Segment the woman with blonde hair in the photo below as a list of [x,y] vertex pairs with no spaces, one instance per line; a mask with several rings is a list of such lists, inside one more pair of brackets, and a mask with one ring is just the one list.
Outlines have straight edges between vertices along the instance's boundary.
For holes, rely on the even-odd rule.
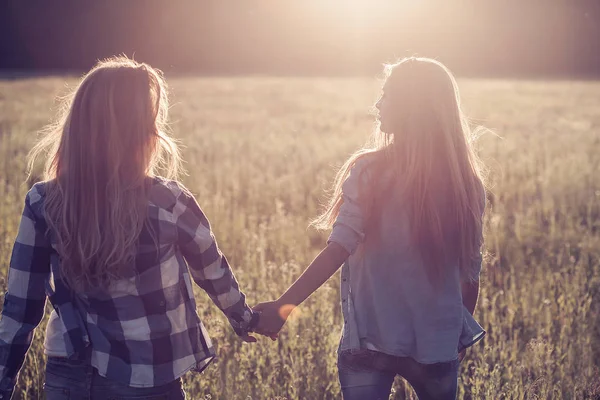
[[339,378],[344,399],[388,399],[395,375],[401,375],[411,384],[420,399],[455,399],[459,362],[466,349],[486,334],[472,316],[478,296],[481,265],[482,219],[485,206],[485,194],[480,165],[472,149],[472,134],[467,120],[461,111],[457,85],[450,71],[443,64],[431,59],[412,57],[388,66],[381,96],[378,102],[380,128],[373,135],[370,145],[352,155],[338,173],[329,207],[314,223],[317,228],[332,229],[327,246],[314,260],[299,278],[278,300],[257,305],[266,330],[276,334],[281,328],[290,310],[301,303],[318,288],[344,263],[341,274],[341,291],[344,325],[338,352]]
[[[33,331],[42,319],[47,296],[54,307],[47,326],[44,345],[47,358],[45,389],[46,399],[103,399],[108,398],[185,399],[180,377],[189,370],[202,371],[216,355],[213,345],[197,314],[191,279],[204,289],[215,304],[224,312],[236,333],[247,341],[255,341],[247,332],[257,325],[258,317],[248,306],[226,259],[218,248],[209,223],[194,197],[177,179],[180,163],[178,148],[166,130],[168,105],[166,82],[158,70],[123,56],[99,62],[82,80],[73,94],[65,103],[64,112],[31,152],[30,169],[38,155],[46,156],[45,181],[36,183],[26,195],[24,209],[9,268],[8,285],[0,322],[0,397],[9,399],[33,336]],[[157,176],[160,167],[167,177]]]

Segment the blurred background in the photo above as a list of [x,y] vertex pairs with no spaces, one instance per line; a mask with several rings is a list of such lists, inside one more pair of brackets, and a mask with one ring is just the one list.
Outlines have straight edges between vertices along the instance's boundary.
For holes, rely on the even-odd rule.
[[461,76],[584,77],[600,76],[600,1],[596,0],[449,0],[253,0],[177,0],[29,1],[3,0],[0,4],[0,70],[24,73],[35,71],[81,71],[89,69],[96,59],[122,53],[150,63],[168,72],[212,74],[361,75],[380,72],[382,63],[407,55],[424,55],[437,58]]

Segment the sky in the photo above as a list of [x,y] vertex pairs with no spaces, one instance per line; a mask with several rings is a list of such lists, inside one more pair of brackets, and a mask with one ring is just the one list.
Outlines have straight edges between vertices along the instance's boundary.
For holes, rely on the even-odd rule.
[[86,70],[99,58],[122,53],[153,64],[166,71],[214,74],[367,74],[380,70],[381,64],[410,54],[437,58],[463,75],[600,76],[600,0],[530,0],[526,1],[506,0],[302,0],[247,0],[179,1],[142,0],[87,2],[57,0],[52,2],[5,0],[0,6],[0,69],[44,71]]

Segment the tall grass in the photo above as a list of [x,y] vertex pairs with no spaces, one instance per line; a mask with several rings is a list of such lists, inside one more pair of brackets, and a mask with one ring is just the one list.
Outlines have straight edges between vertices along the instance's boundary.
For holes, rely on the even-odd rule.
[[[476,316],[489,333],[482,343],[471,349],[462,365],[459,399],[592,399],[600,396],[600,135],[600,82],[541,82],[464,80],[460,82],[467,113],[496,132],[479,140],[480,154],[490,169],[490,180],[493,187],[485,222],[486,247],[489,253],[482,277],[482,290]],[[366,79],[236,78],[175,78],[170,81],[173,89],[173,131],[182,141],[189,174],[184,180],[211,220],[219,245],[228,257],[251,304],[277,297],[299,274],[323,246],[326,236],[307,228],[308,221],[316,215],[336,168],[366,138],[374,120],[366,113],[379,92],[376,82]],[[199,312],[218,348],[218,360],[201,375],[185,377],[185,387],[191,399],[340,399],[334,356],[342,324],[337,274],[294,313],[277,342],[264,339],[253,345],[238,340],[216,307],[198,290]],[[25,194],[31,182],[25,182],[25,155],[35,141],[36,131],[52,118],[55,96],[65,92],[62,78],[48,78],[0,82],[0,276],[5,277]],[[38,329],[20,377],[17,398],[39,399],[43,382],[43,346],[44,322]],[[410,389],[397,378],[391,399],[416,398]]]

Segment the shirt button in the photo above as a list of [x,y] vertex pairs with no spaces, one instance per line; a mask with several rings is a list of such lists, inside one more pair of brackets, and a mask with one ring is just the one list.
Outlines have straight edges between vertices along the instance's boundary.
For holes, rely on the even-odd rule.
[[165,301],[160,301],[159,304],[160,306],[164,306],[165,305]]

